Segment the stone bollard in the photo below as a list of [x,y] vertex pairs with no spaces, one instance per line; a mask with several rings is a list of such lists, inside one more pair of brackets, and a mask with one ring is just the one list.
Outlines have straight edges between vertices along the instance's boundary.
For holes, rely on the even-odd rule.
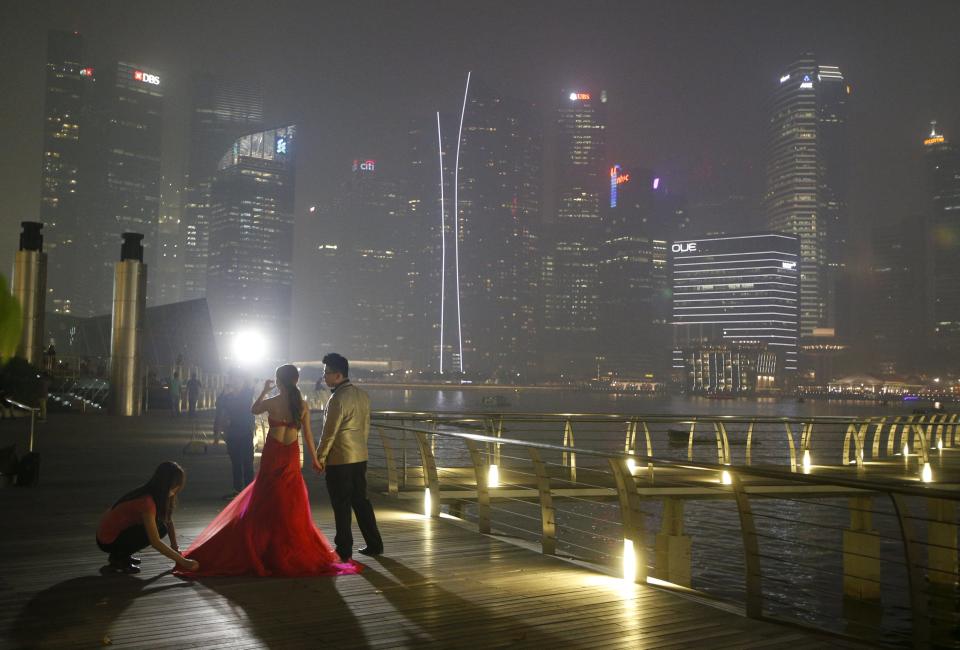
[[872,527],[872,498],[859,496],[849,498],[849,507],[851,520],[850,529],[843,531],[843,592],[845,597],[860,600],[879,601],[881,592],[880,575],[880,537]]
[[656,535],[655,544],[655,561],[653,574],[656,578],[682,586],[691,587],[691,550],[692,542],[689,536],[684,535],[683,519],[684,503],[680,498],[664,497],[663,504],[661,531]]

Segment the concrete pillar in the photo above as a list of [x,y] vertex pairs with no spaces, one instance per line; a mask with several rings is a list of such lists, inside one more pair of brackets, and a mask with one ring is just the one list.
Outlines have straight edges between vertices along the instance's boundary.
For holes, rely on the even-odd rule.
[[42,249],[43,239],[41,231],[43,224],[38,222],[23,221],[19,244],[19,250],[16,252],[12,286],[14,296],[20,305],[22,313],[22,332],[16,355],[39,367],[43,365],[43,356],[45,300],[47,289],[47,256]]
[[137,233],[124,233],[121,254],[121,261],[115,264],[115,278],[113,302],[111,347],[111,396],[112,412],[116,415],[137,416],[142,413],[142,393],[143,389],[141,343],[145,315],[147,268],[143,261],[142,235]]
[[850,529],[843,531],[843,592],[845,597],[860,600],[880,600],[880,538],[872,527],[872,498],[859,496],[849,498],[849,507],[851,520]]
[[684,535],[683,519],[684,503],[681,499],[667,497],[663,498],[663,507],[661,529],[655,540],[655,561],[653,574],[656,578],[686,587],[691,587],[691,550],[692,542],[689,536]]

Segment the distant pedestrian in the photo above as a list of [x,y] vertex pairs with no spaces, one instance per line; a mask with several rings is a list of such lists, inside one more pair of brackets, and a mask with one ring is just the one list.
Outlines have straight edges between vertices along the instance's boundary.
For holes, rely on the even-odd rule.
[[[109,554],[109,570],[120,573],[138,573],[140,560],[133,557],[134,553],[149,545],[184,569],[195,571],[199,568],[199,562],[185,558],[180,554],[172,516],[175,508],[177,495],[185,486],[185,473],[181,466],[171,461],[165,461],[159,465],[148,482],[123,496],[102,516],[96,534],[96,540],[100,549]],[[161,539],[169,535],[169,546]]]
[[190,378],[186,383],[186,387],[188,404],[188,413],[191,418],[195,416],[196,409],[199,398],[202,385],[200,381],[197,377],[196,372],[192,372]]
[[254,475],[254,448],[253,443],[255,419],[251,411],[253,400],[253,385],[247,377],[236,372],[231,374],[227,388],[217,399],[215,423],[215,436],[222,434],[225,439],[232,466],[233,490],[232,498],[252,482]]
[[50,372],[54,372],[56,365],[56,350],[52,339],[44,354],[45,369]]
[[170,397],[171,411],[174,416],[179,416],[181,412],[181,394],[182,388],[179,373],[175,371],[169,381],[169,393]]

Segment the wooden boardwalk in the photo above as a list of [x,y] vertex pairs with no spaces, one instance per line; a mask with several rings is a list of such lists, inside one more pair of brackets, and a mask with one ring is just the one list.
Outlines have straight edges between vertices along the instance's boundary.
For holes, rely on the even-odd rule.
[[[118,647],[131,648],[289,648],[430,647],[453,648],[521,647],[610,648],[791,648],[858,647],[855,643],[774,623],[749,620],[735,613],[651,587],[625,584],[620,580],[477,532],[448,519],[430,520],[398,508],[398,502],[376,499],[376,506],[388,554],[370,561],[362,575],[304,579],[225,578],[186,582],[169,574],[170,563],[154,551],[143,552],[143,572],[136,576],[101,576],[99,570],[106,558],[94,544],[94,529],[101,511],[120,494],[145,479],[159,460],[177,459],[188,469],[188,481],[176,519],[183,546],[217,513],[229,484],[229,462],[222,447],[204,455],[181,455],[195,422],[158,414],[130,421],[98,416],[63,415],[40,428],[37,447],[42,455],[42,485],[31,489],[0,488],[0,648]],[[317,523],[332,538],[333,520],[321,479],[311,474],[308,479]],[[22,451],[26,439],[24,422],[0,421],[0,447],[16,442]],[[209,427],[209,414],[197,420]]]

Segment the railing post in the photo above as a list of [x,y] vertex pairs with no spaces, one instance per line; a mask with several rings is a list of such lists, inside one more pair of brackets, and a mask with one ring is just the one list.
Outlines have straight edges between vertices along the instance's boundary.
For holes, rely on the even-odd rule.
[[545,466],[536,448],[530,447],[528,451],[536,475],[541,511],[542,530],[541,539],[542,553],[553,556],[556,552],[556,534],[555,511],[552,500],[552,495],[550,487],[550,480]]
[[899,522],[908,577],[914,640],[914,647],[920,648],[927,647],[927,642],[929,638],[929,624],[927,600],[924,593],[924,578],[920,563],[920,554],[915,541],[913,528],[906,514],[906,503],[903,496],[891,492],[889,495]]
[[[792,429],[789,422],[784,422],[785,426],[790,457],[791,472],[797,472],[797,456]],[[844,454],[846,458],[847,445],[845,441],[844,446]]]
[[490,496],[488,482],[488,465],[483,462],[483,457],[477,444],[474,440],[467,439],[466,441],[475,471],[477,490],[478,520],[478,532],[488,535],[491,531],[491,519]]
[[[643,421],[642,423],[644,431],[647,450],[647,456],[652,458],[653,454],[653,449],[650,431],[646,421]],[[650,468],[652,472],[652,464]]]
[[716,437],[718,456],[718,464],[729,464],[731,461],[731,456],[728,437],[724,423],[720,421],[715,421],[714,425]]
[[399,494],[398,475],[394,452],[389,440],[386,434],[382,428],[378,427],[377,429],[383,445],[387,469],[388,495],[396,498]]
[[744,491],[739,475],[734,469],[730,469],[732,487],[734,492],[740,521],[740,527],[744,552],[746,601],[745,606],[745,614],[751,618],[761,618],[763,608],[762,578],[758,540],[751,506],[748,495]]
[[688,460],[693,461],[693,451],[696,422],[695,417],[691,423],[688,441]]
[[440,513],[440,502],[438,473],[436,467],[434,454],[431,445],[431,441],[427,439],[427,434],[419,431],[415,432],[419,448],[421,453],[423,474],[425,489],[429,491],[430,495],[430,511],[429,515],[434,518],[438,517]]
[[857,496],[849,498],[850,528],[843,531],[843,596],[861,601],[879,601],[881,596],[880,535],[873,529],[871,513],[873,498],[869,496]]
[[609,458],[608,462],[616,482],[624,533],[624,539],[630,541],[636,558],[636,568],[634,576],[636,582],[645,584],[647,576],[647,565],[646,561],[643,534],[643,522],[639,496],[637,492],[635,481],[624,459]]
[[[575,452],[565,450],[562,454],[562,464],[568,467],[569,473],[569,480],[575,483],[577,479],[576,476],[576,456]],[[567,419],[565,425],[563,443],[563,447],[571,447],[575,446],[573,429],[571,421]]]
[[872,459],[875,460],[879,457],[880,446],[884,427],[886,423],[886,417],[881,417],[875,430],[872,448]]
[[747,432],[746,443],[746,450],[745,459],[748,466],[752,464],[752,440],[755,421],[751,420],[748,426]]

